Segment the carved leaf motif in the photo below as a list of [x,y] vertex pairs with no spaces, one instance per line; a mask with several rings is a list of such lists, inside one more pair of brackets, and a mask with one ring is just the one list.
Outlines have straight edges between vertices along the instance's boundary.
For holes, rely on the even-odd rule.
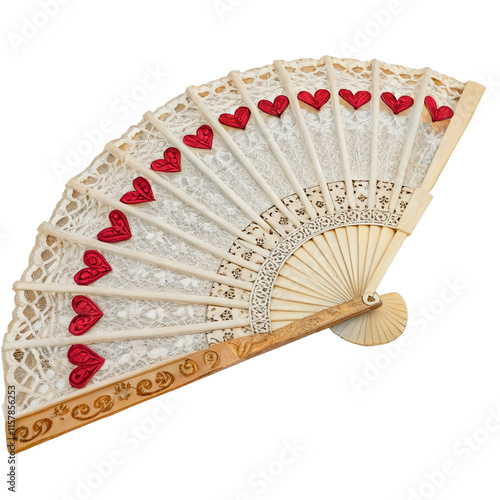
[[251,336],[245,337],[232,342],[227,342],[235,354],[240,358],[242,358],[264,347],[262,344],[266,344],[270,341],[267,335],[255,335]]
[[70,411],[66,404],[59,404],[54,408],[53,413],[50,418],[55,418],[59,417],[62,421],[64,419],[64,415],[66,415]]
[[115,385],[115,395],[117,395],[119,400],[126,400],[130,397],[131,393],[131,386],[130,382],[126,383],[122,382]]

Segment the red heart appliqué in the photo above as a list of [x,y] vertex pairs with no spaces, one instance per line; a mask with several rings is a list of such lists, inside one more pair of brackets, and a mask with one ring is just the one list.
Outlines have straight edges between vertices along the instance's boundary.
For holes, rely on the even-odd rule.
[[320,89],[316,91],[313,97],[309,92],[305,91],[301,91],[298,95],[298,99],[303,102],[310,105],[318,110],[320,110],[323,105],[329,100],[331,95],[329,91],[325,89]]
[[118,242],[127,240],[131,238],[131,233],[127,218],[124,213],[118,210],[113,210],[109,215],[109,219],[111,223],[111,227],[103,230],[99,233],[97,237],[100,241],[107,242]]
[[453,110],[449,106],[444,106],[438,107],[434,98],[428,95],[425,99],[425,104],[431,116],[433,122],[441,121],[452,118],[454,114]]
[[83,344],[75,344],[70,347],[67,354],[68,359],[72,364],[77,365],[77,368],[73,369],[69,376],[69,382],[72,387],[81,388],[85,386],[92,378],[98,370],[102,367],[106,360]]
[[150,182],[146,178],[142,177],[138,177],[133,180],[133,185],[136,190],[124,194],[120,200],[122,203],[129,204],[134,204],[153,201],[155,200]]
[[398,100],[393,93],[385,92],[380,95],[383,101],[396,115],[409,108],[414,104],[414,99],[408,95],[401,96]]
[[250,109],[246,107],[240,107],[235,111],[234,115],[227,113],[221,114],[219,118],[220,123],[227,126],[240,129],[245,129],[250,117],[251,113]]
[[187,135],[183,138],[183,142],[187,145],[191,147],[202,149],[212,149],[213,131],[211,127],[207,125],[201,125],[197,130],[196,135]]
[[275,98],[273,103],[267,100],[263,100],[259,101],[258,106],[260,110],[264,112],[273,116],[280,117],[287,108],[289,104],[289,100],[287,96],[283,95],[280,95]]
[[359,91],[354,95],[351,90],[346,89],[341,89],[338,94],[347,102],[353,106],[356,110],[371,100],[371,96],[370,92],[366,91]]
[[151,163],[151,168],[156,171],[171,173],[177,172],[181,172],[181,154],[178,148],[170,147],[165,150],[164,155],[164,159],[156,160]]
[[88,285],[94,282],[111,271],[111,267],[104,257],[98,252],[94,250],[89,250],[84,253],[83,260],[84,264],[89,267],[80,270],[74,277],[75,282],[80,285]]
[[72,320],[69,326],[69,332],[76,336],[82,335],[95,325],[102,317],[103,313],[97,305],[89,298],[81,295],[73,297],[72,303],[72,307],[77,315]]

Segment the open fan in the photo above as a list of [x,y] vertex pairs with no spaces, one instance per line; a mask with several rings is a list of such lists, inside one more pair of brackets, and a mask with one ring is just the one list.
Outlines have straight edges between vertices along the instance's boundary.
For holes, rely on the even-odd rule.
[[7,422],[7,436],[22,450],[268,350],[327,327],[345,340],[362,345],[378,345],[394,340],[403,332],[408,317],[404,302],[398,294],[377,295],[376,290],[399,248],[418,222],[432,198],[429,193],[474,112],[484,88],[477,84],[460,82],[429,69],[415,70],[386,63],[327,58],[279,62],[191,88],[154,112],[147,112],[142,121],[106,147],[87,169],[70,181],[49,222],[41,224],[28,269],[14,287],[17,296],[14,316],[3,345],[6,384],[16,388],[17,413],[15,422]]

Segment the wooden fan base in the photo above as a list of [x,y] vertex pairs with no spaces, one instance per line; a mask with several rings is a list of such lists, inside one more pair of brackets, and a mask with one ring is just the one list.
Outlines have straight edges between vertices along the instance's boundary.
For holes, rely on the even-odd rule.
[[15,447],[16,452],[19,452],[92,422],[111,415],[146,400],[176,389],[241,362],[322,330],[333,327],[344,322],[381,308],[383,300],[375,293],[367,293],[362,297],[358,297],[336,306],[326,309],[280,328],[270,334],[258,334],[230,340],[181,358],[164,363],[159,363],[135,374],[106,381],[105,385],[93,388],[84,393],[80,392],[73,397],[61,399],[44,408],[20,417],[14,422],[6,422],[7,446]]

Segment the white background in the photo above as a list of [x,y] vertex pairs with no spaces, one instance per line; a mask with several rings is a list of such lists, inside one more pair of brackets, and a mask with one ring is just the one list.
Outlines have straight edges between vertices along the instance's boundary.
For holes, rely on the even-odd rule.
[[[38,0],[5,2],[1,19],[1,75],[0,272],[1,324],[6,330],[13,306],[12,284],[26,267],[38,225],[49,217],[63,190],[64,182],[88,165],[108,141],[118,137],[148,109],[154,109],[192,84],[204,83],[236,69],[244,70],[280,59],[348,55],[365,60],[374,58],[411,67],[428,66],[464,81],[475,80],[488,86],[484,101],[433,192],[435,199],[413,236],[404,245],[379,292],[399,291],[405,298],[412,318],[402,342],[394,347],[362,348],[345,342],[326,331],[139,406],[24,452],[18,458],[18,499],[141,498],[225,500],[330,498],[346,500],[499,499],[500,423],[485,428],[492,413],[500,420],[500,346],[498,273],[499,97],[499,34],[496,4],[482,0],[467,3],[428,0],[322,1],[219,0],[173,1],[89,0],[61,0],[45,26],[28,30],[27,23],[45,21]],[[67,163],[68,148],[79,148],[92,130],[95,144],[66,172],[54,166]],[[96,473],[96,465],[118,455],[122,457],[112,470]],[[147,73],[157,68],[158,85],[140,89]],[[155,422],[165,414],[158,401],[172,406],[164,422]],[[142,441],[131,439],[134,428],[141,428]],[[295,456],[286,451],[287,444],[298,449]],[[448,462],[447,475],[436,473]],[[95,132],[106,121],[107,133]]]

